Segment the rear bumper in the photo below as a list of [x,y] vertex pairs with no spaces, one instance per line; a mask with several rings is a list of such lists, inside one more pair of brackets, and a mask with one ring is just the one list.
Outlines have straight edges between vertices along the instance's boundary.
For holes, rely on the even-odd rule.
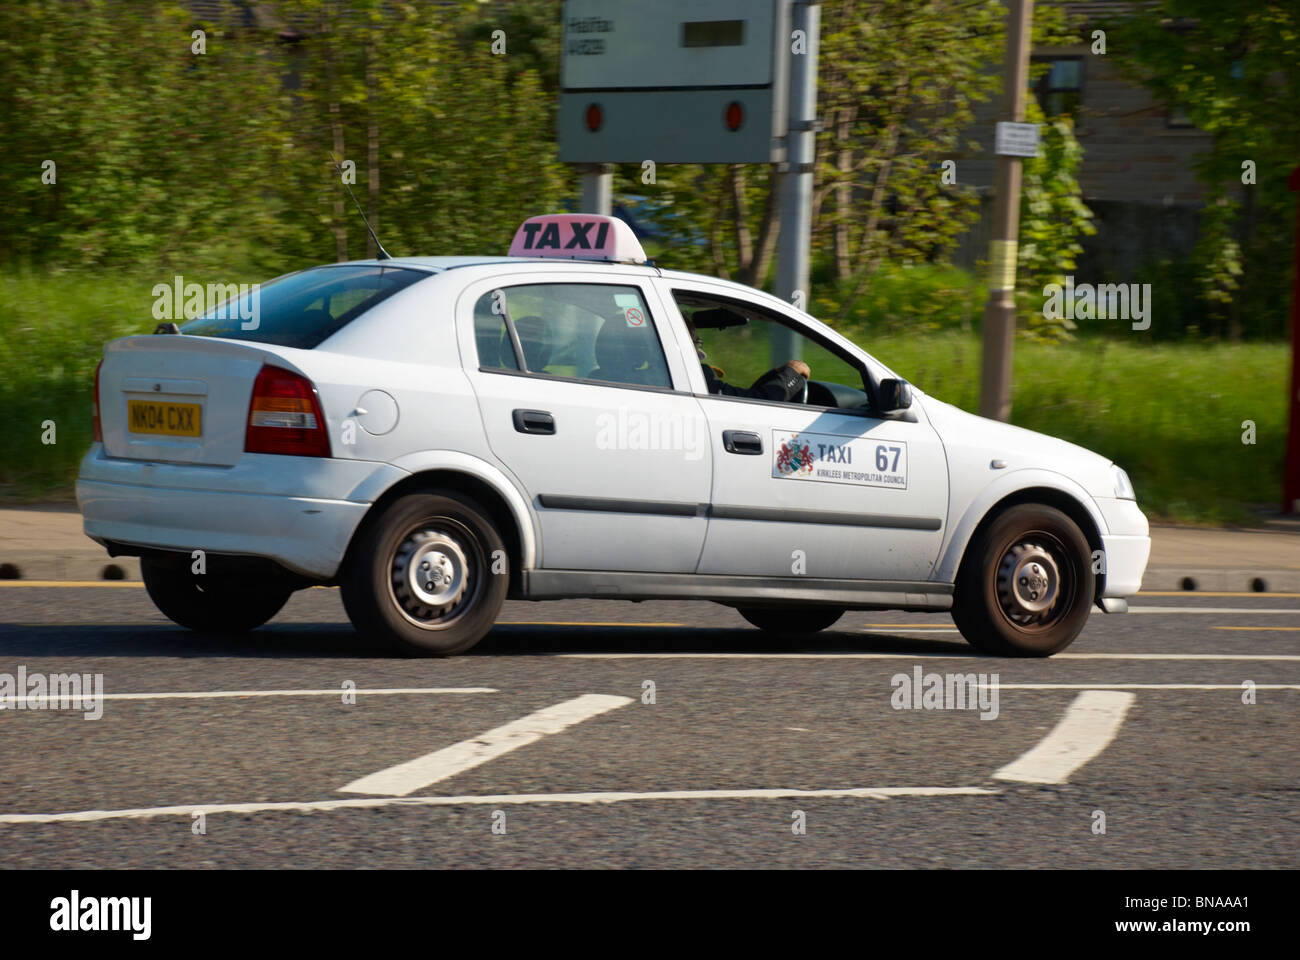
[[[316,580],[330,580],[337,572],[353,533],[369,508],[370,502],[254,491],[193,488],[194,467],[104,458],[97,444],[84,460],[75,488],[86,534],[101,544],[185,552],[200,550],[219,555],[266,558],[297,574]],[[354,463],[332,461],[345,464],[338,470],[338,490],[351,491],[356,470]],[[279,487],[297,465],[280,463]],[[316,461],[308,468],[319,473],[323,462]]]

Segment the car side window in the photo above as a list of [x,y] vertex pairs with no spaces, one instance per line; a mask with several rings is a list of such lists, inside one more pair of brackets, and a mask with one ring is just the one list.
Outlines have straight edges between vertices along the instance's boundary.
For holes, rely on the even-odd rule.
[[475,305],[475,333],[480,367],[516,370],[566,378],[665,388],[672,388],[666,361],[647,306],[638,287],[612,284],[559,283],[510,286],[486,292]]
[[[702,362],[710,366],[719,381],[738,387],[749,387],[776,365],[795,359],[803,360],[811,369],[808,403],[816,405],[860,409],[868,403],[862,370],[839,352],[755,309],[744,308],[737,304],[707,298],[688,291],[675,291],[675,299],[683,315],[691,324],[697,348],[705,354]],[[773,343],[781,344],[775,356]]]

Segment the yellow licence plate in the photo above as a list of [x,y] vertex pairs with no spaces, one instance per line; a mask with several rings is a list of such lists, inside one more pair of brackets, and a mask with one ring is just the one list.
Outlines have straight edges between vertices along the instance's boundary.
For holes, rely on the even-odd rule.
[[128,404],[129,430],[134,433],[197,437],[201,436],[201,406],[195,403],[179,403],[160,401],[142,401],[130,400]]

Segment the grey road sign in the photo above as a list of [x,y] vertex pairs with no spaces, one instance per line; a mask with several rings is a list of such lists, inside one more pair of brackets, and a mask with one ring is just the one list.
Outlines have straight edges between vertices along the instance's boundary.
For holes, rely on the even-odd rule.
[[786,40],[790,0],[565,0],[559,124],[560,160],[577,163],[627,162],[686,163],[770,162],[783,160],[786,89]]

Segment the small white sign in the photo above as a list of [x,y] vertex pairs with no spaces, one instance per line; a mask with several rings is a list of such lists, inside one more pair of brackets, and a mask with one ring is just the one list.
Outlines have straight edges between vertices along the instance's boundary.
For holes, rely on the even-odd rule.
[[772,476],[776,478],[853,484],[900,489],[907,489],[907,442],[814,433],[792,433],[774,430]]
[[995,129],[995,153],[1000,156],[1033,157],[1037,155],[1039,142],[1039,128],[1036,123],[998,122]]

